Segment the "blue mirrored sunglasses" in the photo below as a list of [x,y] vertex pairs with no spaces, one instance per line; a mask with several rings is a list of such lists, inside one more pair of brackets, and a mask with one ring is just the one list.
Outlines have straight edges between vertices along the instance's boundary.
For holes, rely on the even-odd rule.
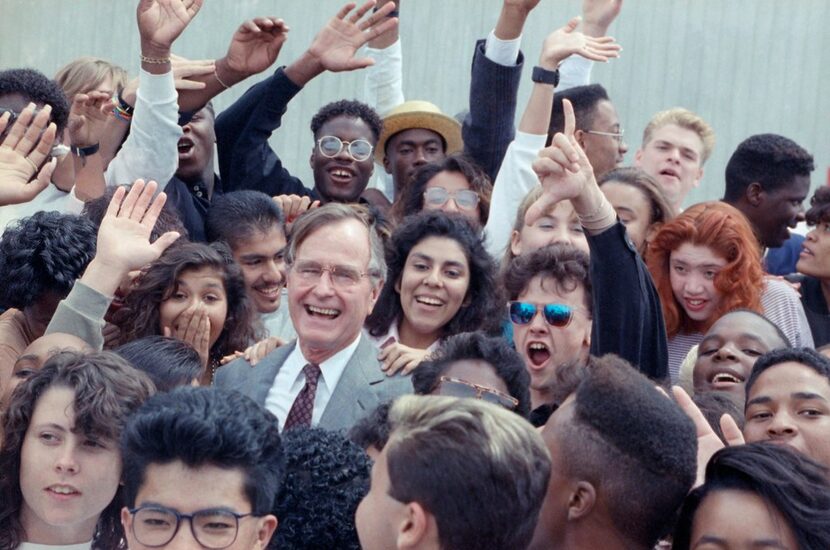
[[508,303],[509,309],[509,315],[511,322],[517,325],[525,325],[530,323],[535,316],[539,307],[541,307],[544,318],[549,325],[561,328],[566,327],[571,321],[576,310],[571,306],[564,304],[545,304],[541,306],[528,302],[512,301]]

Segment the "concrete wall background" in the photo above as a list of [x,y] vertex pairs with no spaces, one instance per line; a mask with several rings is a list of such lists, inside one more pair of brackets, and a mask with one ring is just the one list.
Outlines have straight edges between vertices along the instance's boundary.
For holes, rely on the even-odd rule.
[[[647,119],[656,111],[676,105],[686,106],[705,117],[717,131],[718,141],[702,184],[690,197],[691,202],[722,196],[724,165],[737,144],[752,133],[774,132],[789,136],[814,154],[818,163],[812,185],[828,183],[830,160],[830,65],[824,53],[830,51],[830,1],[819,0],[628,0],[610,32],[625,48],[621,60],[594,68],[593,79],[608,88],[625,128],[630,149],[626,160],[631,162]],[[133,0],[0,0],[0,68],[31,66],[51,76],[61,65],[83,54],[108,58],[135,73],[138,68],[138,41]],[[401,26],[404,54],[404,89],[408,99],[429,99],[450,114],[466,108],[470,61],[474,39],[485,36],[494,26],[501,4],[500,0],[402,0]],[[206,0],[203,9],[175,46],[176,53],[196,59],[222,56],[235,29],[244,19],[260,15],[283,17],[292,29],[276,65],[287,64],[304,50],[316,32],[341,6],[341,0]],[[273,144],[289,168],[306,181],[311,180],[307,159],[312,143],[307,124],[318,107],[333,99],[362,96],[362,73],[322,74],[294,99]],[[526,27],[522,47],[528,59],[519,100],[519,116],[530,90],[529,73],[545,35],[581,11],[579,0],[542,0]],[[257,80],[256,76],[216,98],[216,108],[221,111]]]

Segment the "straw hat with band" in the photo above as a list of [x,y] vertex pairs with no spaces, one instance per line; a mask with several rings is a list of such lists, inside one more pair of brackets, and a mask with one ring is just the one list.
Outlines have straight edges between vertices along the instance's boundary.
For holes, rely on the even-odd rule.
[[441,112],[437,106],[427,101],[412,100],[403,103],[392,109],[383,117],[383,130],[375,150],[375,160],[379,163],[383,163],[387,141],[397,133],[410,129],[426,129],[438,133],[445,141],[447,154],[462,150],[463,144],[461,133],[461,125],[453,118]]

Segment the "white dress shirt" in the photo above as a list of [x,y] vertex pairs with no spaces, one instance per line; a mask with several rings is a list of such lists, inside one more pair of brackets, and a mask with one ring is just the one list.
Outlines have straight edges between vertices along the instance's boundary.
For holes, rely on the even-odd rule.
[[[281,430],[292,406],[305,384],[305,376],[302,371],[304,366],[309,363],[302,353],[299,340],[283,364],[277,374],[265,400],[265,408],[276,416]],[[360,334],[356,339],[348,346],[320,364],[321,374],[319,379],[314,401],[311,425],[315,426],[319,424],[320,420],[337,384],[360,341]]]

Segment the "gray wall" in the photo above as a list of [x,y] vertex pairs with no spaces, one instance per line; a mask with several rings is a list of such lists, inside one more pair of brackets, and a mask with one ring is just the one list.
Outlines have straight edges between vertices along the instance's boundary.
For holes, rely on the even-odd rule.
[[[724,165],[737,144],[751,133],[778,132],[795,140],[816,155],[817,169],[813,177],[814,186],[828,182],[830,159],[830,100],[830,64],[823,57],[830,48],[830,1],[821,0],[628,0],[611,32],[625,49],[620,60],[595,68],[592,80],[606,85],[627,131],[630,162],[647,119],[658,110],[681,104],[699,113],[715,127],[718,141],[701,187],[692,194],[691,201],[721,197]],[[138,35],[135,27],[134,0],[0,0],[0,67],[31,66],[51,75],[64,63],[82,54],[109,58],[133,72],[137,71]],[[401,30],[404,43],[404,88],[408,98],[429,99],[451,114],[465,108],[469,78],[469,64],[474,40],[485,35],[494,25],[502,2],[495,0],[402,0]],[[284,64],[295,58],[308,44],[318,28],[339,9],[342,0],[205,0],[205,6],[174,48],[178,54],[197,59],[221,56],[235,28],[245,19],[259,15],[276,15],[284,18],[292,30],[276,64]],[[362,74],[323,74],[296,97],[273,144],[290,168],[306,181],[311,181],[307,160],[312,143],[307,124],[318,107],[331,100],[362,95]],[[523,48],[532,66],[544,36],[581,10],[579,0],[542,0],[525,29]],[[215,104],[220,111],[258,79],[253,78],[220,96]],[[529,93],[529,66],[520,93],[520,111]]]

